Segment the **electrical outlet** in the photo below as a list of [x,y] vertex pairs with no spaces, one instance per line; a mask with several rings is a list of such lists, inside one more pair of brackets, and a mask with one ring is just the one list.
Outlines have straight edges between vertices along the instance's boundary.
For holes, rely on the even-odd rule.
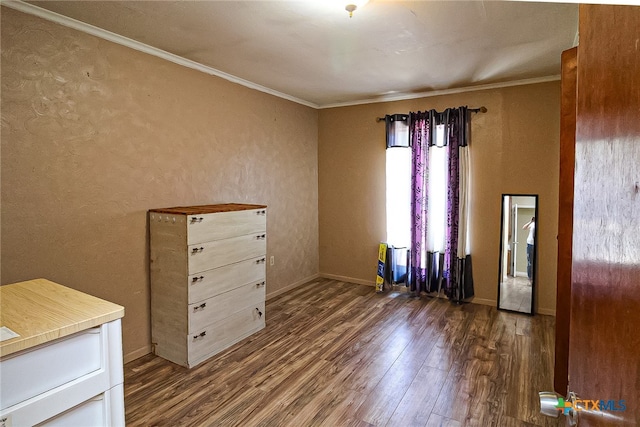
[[273,266],[275,264],[274,257],[275,256],[271,256],[270,259],[270,266]]

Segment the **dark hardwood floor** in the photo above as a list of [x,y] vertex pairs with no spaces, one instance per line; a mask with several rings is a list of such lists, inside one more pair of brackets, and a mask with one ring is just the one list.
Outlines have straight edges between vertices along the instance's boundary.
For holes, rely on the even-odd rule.
[[554,317],[537,315],[533,317],[498,311],[492,307],[473,304],[455,305],[441,299],[413,298],[402,292],[376,293],[371,287],[323,279],[318,279],[267,302],[267,328],[191,370],[149,354],[125,365],[125,403],[127,426],[454,426],[561,426],[565,421],[539,415],[538,391],[553,390]]

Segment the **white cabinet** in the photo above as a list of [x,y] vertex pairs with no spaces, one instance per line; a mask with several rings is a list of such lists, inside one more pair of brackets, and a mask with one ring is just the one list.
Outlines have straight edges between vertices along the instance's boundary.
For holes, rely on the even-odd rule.
[[31,426],[35,425],[60,426],[125,426],[124,406],[121,319],[124,311],[122,307],[42,279],[2,286],[2,325],[17,333],[18,337],[2,342],[2,356],[0,360],[0,426]]
[[265,321],[266,205],[222,204],[201,206],[154,209],[149,212],[152,342],[155,354],[183,366],[192,367],[263,328]]

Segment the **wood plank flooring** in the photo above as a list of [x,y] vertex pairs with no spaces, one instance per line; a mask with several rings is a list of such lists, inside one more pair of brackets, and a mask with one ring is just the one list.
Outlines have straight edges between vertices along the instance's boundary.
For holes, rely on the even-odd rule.
[[509,277],[500,282],[500,308],[525,313],[530,313],[533,293],[532,286],[528,279],[525,277]]
[[498,311],[492,307],[473,304],[455,305],[441,299],[413,298],[402,292],[376,293],[371,287],[323,279],[318,279],[267,302],[267,325],[265,329],[191,370],[179,366],[150,354],[125,365],[125,407],[128,426],[399,426],[561,426],[565,421],[539,415],[538,391],[552,390],[554,318],[549,316],[528,316]]

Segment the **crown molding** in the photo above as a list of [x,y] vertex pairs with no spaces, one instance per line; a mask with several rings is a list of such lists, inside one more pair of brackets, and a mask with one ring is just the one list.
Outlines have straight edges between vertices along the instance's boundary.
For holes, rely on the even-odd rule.
[[222,78],[228,81],[262,92],[300,104],[317,109],[319,105],[283,93],[240,78],[216,69],[165,51],[109,31],[77,20],[39,7],[19,0],[2,0],[0,4],[22,12],[36,16],[79,31],[119,44],[138,51],[161,58],[179,65]]
[[481,85],[456,88],[417,93],[405,94],[401,93],[399,94],[387,95],[374,98],[349,102],[329,104],[319,106],[318,109],[322,109],[342,107],[378,103],[389,102],[431,97],[445,95],[462,93],[517,86],[542,83],[560,80],[561,75],[553,75],[544,77],[518,80],[496,83]]
[[106,30],[19,0],[0,0],[0,4],[25,13],[107,40],[141,52],[161,58],[179,65],[221,78],[233,83],[303,105],[316,109],[325,109],[387,102],[407,100],[453,94],[540,83],[560,80],[560,75],[555,75],[537,78],[519,80],[497,83],[417,93],[399,93],[391,95],[386,95],[368,99],[319,105],[260,85],[213,68],[151,46]]

